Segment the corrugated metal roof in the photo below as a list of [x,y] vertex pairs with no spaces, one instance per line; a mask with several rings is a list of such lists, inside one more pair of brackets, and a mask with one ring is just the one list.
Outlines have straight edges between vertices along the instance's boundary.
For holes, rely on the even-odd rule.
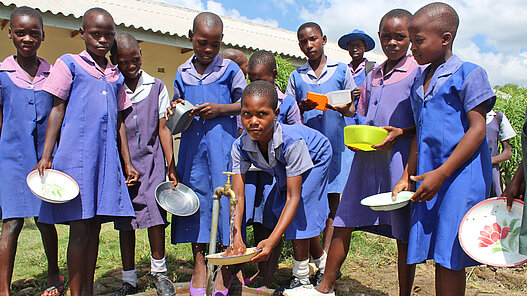
[[[191,27],[193,18],[200,12],[198,11],[149,0],[122,0],[116,1],[94,0],[68,0],[64,1],[52,0],[22,0],[12,1],[0,0],[3,5],[27,6],[33,7],[43,12],[50,12],[54,14],[71,15],[79,19],[87,9],[94,7],[101,7],[109,11],[114,18],[116,24],[134,28],[182,37],[188,37],[188,31]],[[224,23],[224,35],[223,42],[227,45],[254,50],[265,50],[292,57],[305,58],[299,48],[295,32],[283,29],[266,26],[222,16]],[[348,53],[337,46],[336,42],[328,41],[325,47],[326,55],[333,59],[346,62],[350,60]],[[365,56],[372,60],[381,61],[385,58],[378,53],[368,52]]]

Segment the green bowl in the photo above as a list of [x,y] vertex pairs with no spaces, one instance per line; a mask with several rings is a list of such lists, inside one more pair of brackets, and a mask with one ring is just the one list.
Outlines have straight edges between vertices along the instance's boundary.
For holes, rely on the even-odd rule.
[[345,145],[365,151],[371,151],[376,150],[371,147],[374,145],[380,144],[388,135],[388,131],[382,128],[373,126],[365,125],[351,125],[344,127],[344,141]]

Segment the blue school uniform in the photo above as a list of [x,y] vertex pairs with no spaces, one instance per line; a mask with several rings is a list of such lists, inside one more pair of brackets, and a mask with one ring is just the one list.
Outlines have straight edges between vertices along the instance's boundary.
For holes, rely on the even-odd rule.
[[[344,144],[344,139],[343,130],[346,125],[345,118],[339,113],[332,110],[322,111],[314,109],[303,113],[303,120],[304,124],[319,131],[329,139],[333,152],[328,177],[328,193],[342,193],[350,171],[353,154]],[[307,91],[323,94],[333,91],[339,90],[352,89],[356,88],[350,70],[346,64],[338,62],[334,62],[328,59],[320,77],[317,78],[311,66],[307,63],[292,72],[289,79],[286,93],[294,97],[299,102],[307,96]]]
[[[454,55],[438,68],[433,75],[426,93],[422,89],[429,67],[417,79],[412,88],[411,102],[417,129],[418,157],[417,176],[438,168],[448,159],[469,128],[467,112],[484,102],[490,112],[495,101],[495,97],[485,72],[481,67],[461,60]],[[466,212],[476,204],[488,197],[491,184],[491,158],[486,138],[470,159],[447,179],[436,196],[430,202],[413,202],[409,243],[408,264],[419,263],[427,259],[433,259],[435,263],[449,269],[456,270],[479,264],[466,255],[459,244],[458,231],[460,223]],[[422,182],[417,182],[418,188]]]
[[[172,217],[172,243],[192,242],[197,243],[208,243],[210,239],[210,232],[213,200],[212,195],[215,188],[226,184],[227,178],[222,173],[231,169],[230,151],[233,143],[238,134],[235,116],[219,116],[212,119],[194,117],[188,129],[181,134],[181,143],[178,158],[178,175],[182,183],[190,187],[197,195],[200,201],[200,210],[195,214],[188,217]],[[174,82],[175,98],[181,98],[187,100],[194,105],[209,102],[219,104],[229,104],[237,102],[240,98],[246,83],[244,76],[239,67],[233,62],[217,55],[208,66],[203,75],[199,75],[192,64],[194,56],[178,68]],[[229,245],[229,198],[220,198],[220,213],[218,229],[218,241],[225,245]]]
[[276,188],[278,192],[274,196],[271,208],[273,227],[277,223],[286,202],[287,194],[287,178],[302,175],[302,182],[301,197],[297,211],[293,220],[285,232],[286,239],[304,239],[317,236],[324,229],[329,210],[327,196],[327,178],[332,152],[329,140],[318,131],[302,125],[285,125],[275,122],[272,139],[268,144],[268,162],[263,156],[256,142],[245,133],[235,141],[232,148],[233,172],[237,174],[245,174],[252,164],[275,177],[277,184]]
[[3,118],[0,141],[0,178],[5,186],[0,186],[0,204],[2,219],[16,218],[35,217],[39,215],[41,201],[29,189],[26,183],[26,177],[36,165],[42,154],[48,116],[53,104],[53,97],[40,89],[49,73],[51,65],[39,57],[40,65],[32,82],[20,67],[13,56],[8,56],[0,66],[0,104],[2,108]]

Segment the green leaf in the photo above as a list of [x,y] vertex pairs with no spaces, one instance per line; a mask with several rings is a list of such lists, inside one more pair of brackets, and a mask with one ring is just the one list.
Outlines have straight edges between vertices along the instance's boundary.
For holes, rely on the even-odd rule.
[[512,231],[519,220],[520,219],[512,219],[510,225],[511,231]]
[[507,221],[505,218],[502,223],[502,228],[505,227],[507,227]]
[[499,252],[503,252],[505,250],[501,247],[494,247],[491,249],[491,253],[494,254]]

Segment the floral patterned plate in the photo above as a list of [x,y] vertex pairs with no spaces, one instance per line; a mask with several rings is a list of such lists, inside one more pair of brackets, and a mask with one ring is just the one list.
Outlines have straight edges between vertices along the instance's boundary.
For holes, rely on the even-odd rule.
[[44,201],[52,203],[64,203],[73,199],[79,195],[79,187],[74,179],[62,172],[49,169],[45,169],[43,178],[41,178],[36,170],[28,174],[26,181],[33,194]]
[[506,208],[506,198],[500,197],[485,200],[479,203],[467,212],[462,221],[459,228],[459,240],[462,247],[467,254],[475,260],[484,264],[500,267],[510,267],[519,265],[527,262],[527,256],[519,254],[519,235],[524,203],[515,199],[510,213]]

